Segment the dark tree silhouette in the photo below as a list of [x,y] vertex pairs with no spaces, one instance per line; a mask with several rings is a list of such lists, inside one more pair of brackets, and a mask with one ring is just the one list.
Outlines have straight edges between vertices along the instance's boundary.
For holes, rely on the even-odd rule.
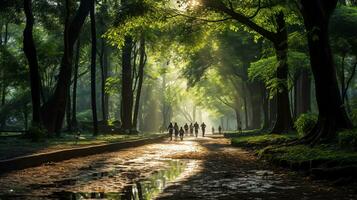
[[38,62],[37,57],[37,53],[34,42],[33,37],[33,32],[34,18],[32,12],[32,0],[24,0],[24,10],[26,17],[26,25],[23,34],[23,49],[28,61],[30,72],[31,91],[32,101],[32,120],[35,125],[40,125],[41,121],[41,117],[40,110],[41,106],[40,95],[40,90],[41,86]]
[[[89,13],[91,6],[91,1],[85,0],[81,0],[79,7],[74,17],[70,21],[69,14],[67,14],[64,33],[64,51],[61,63],[60,71],[58,76],[58,80],[56,85],[54,94],[50,98],[42,107],[42,113],[44,124],[49,133],[59,133],[62,127],[65,114],[66,105],[67,101],[67,96],[70,84],[72,71],[72,65],[73,49],[74,45],[77,40],[85,20]],[[69,4],[67,1],[67,5]]]
[[97,112],[96,93],[96,47],[97,49],[96,40],[96,36],[95,7],[95,0],[91,0],[90,18],[91,24],[91,74],[91,106],[92,110],[93,130],[93,135],[97,135],[98,133],[98,125]]
[[334,63],[329,41],[328,25],[329,25],[330,18],[337,4],[337,0],[324,1],[322,0],[301,0],[299,5],[307,32],[308,44],[309,49],[311,66],[315,81],[316,97],[319,113],[318,122],[311,132],[301,139],[306,143],[315,144],[321,140],[334,138],[338,129],[352,128],[352,123],[348,117],[340,95],[336,74],[336,69]]

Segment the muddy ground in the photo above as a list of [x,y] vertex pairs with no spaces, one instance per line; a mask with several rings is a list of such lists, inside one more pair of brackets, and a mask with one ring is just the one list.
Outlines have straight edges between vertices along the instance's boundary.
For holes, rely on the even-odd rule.
[[257,160],[255,156],[241,149],[230,146],[229,140],[222,138],[197,138],[189,137],[182,141],[167,141],[157,144],[151,144],[110,153],[95,155],[66,161],[58,163],[49,163],[45,165],[9,173],[0,177],[0,200],[7,199],[118,199],[235,199],[352,199],[357,199],[357,189],[353,187],[336,187],[328,182],[312,180],[298,173],[272,166],[262,161]]

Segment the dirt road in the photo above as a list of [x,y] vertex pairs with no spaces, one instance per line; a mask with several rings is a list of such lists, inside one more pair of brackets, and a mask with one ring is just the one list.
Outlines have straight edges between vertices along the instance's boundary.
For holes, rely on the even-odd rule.
[[189,137],[182,141],[168,141],[158,144],[152,144],[109,153],[68,160],[60,163],[49,163],[45,165],[9,173],[0,177],[0,200],[9,199],[117,199],[244,199],[357,199],[356,190],[349,188],[343,188],[335,189],[322,182],[311,181],[298,174],[274,167],[256,159],[252,154],[238,148],[230,147],[229,140],[222,138],[193,138]]

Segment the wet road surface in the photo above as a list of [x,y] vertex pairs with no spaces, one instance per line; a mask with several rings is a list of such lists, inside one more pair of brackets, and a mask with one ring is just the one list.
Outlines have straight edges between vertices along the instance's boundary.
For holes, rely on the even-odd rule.
[[110,153],[96,155],[64,161],[59,163],[49,163],[45,165],[14,172],[0,176],[0,200],[9,199],[105,199],[120,200],[135,199],[280,199],[357,199],[356,189],[349,187],[334,188],[322,182],[312,181],[298,174],[282,169],[273,167],[257,159],[251,154],[241,149],[230,146],[229,140],[222,138],[195,138],[189,137],[182,141],[167,141],[157,144],[151,144]]

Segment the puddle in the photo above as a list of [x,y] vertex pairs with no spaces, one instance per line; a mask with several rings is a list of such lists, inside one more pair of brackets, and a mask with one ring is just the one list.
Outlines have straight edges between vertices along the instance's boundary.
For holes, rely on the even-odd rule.
[[[166,161],[164,162],[168,162],[168,168],[163,170],[159,170],[152,175],[147,179],[128,185],[121,191],[115,192],[75,192],[67,191],[55,192],[47,198],[52,199],[75,200],[90,199],[96,199],[119,200],[147,200],[152,199],[164,189],[169,182],[174,180],[185,170],[186,166],[186,162],[182,161],[175,160]],[[110,175],[114,172],[99,172],[92,175],[94,176],[101,177]]]

